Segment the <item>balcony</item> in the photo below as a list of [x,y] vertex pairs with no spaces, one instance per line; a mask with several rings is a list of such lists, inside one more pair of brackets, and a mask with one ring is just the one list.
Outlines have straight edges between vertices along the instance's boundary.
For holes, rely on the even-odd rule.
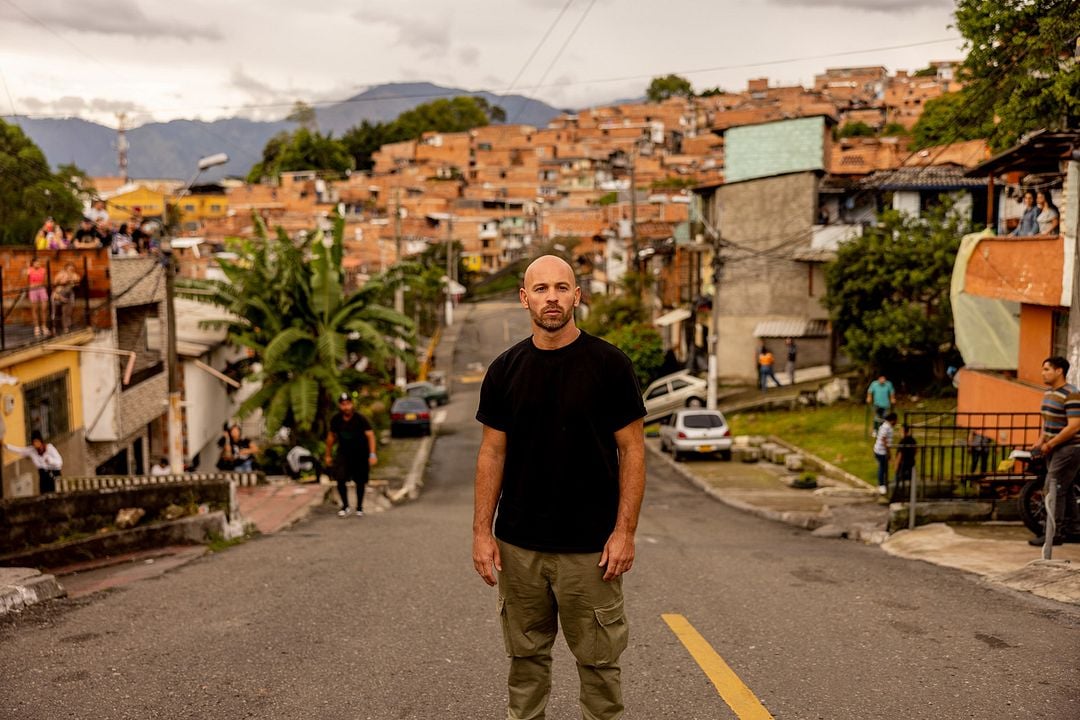
[[975,239],[964,276],[963,291],[977,296],[1026,304],[1056,307],[1070,305],[1070,299],[1064,295],[1069,285],[1065,277],[1065,245],[1063,236],[998,237],[986,236]]
[[[90,328],[102,329],[111,327],[112,321],[108,306],[110,291],[109,256],[106,250],[81,250],[35,251],[31,248],[18,247],[0,249],[0,337],[0,352],[6,352],[54,341],[58,337]],[[39,289],[29,287],[26,271],[35,257],[42,260],[42,266],[45,271],[45,284]],[[77,282],[69,286],[71,291],[58,290],[57,278],[69,263],[78,277]],[[60,302],[66,296],[69,302]]]

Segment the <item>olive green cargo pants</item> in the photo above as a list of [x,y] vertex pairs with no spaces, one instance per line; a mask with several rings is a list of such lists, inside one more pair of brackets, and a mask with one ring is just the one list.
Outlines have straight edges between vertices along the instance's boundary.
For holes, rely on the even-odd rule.
[[508,720],[543,720],[551,684],[552,649],[560,622],[567,643],[577,662],[580,685],[580,705],[584,720],[613,720],[623,715],[619,657],[628,642],[628,627],[624,611],[621,578],[608,582],[603,581],[604,568],[598,567],[600,553],[557,554],[532,551],[498,541],[502,567],[498,575],[498,606],[507,654],[510,658]]

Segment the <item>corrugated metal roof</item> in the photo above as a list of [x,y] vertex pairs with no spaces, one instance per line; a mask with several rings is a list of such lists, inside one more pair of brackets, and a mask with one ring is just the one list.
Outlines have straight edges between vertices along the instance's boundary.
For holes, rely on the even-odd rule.
[[821,319],[788,319],[786,320],[772,320],[759,322],[755,327],[753,335],[758,338],[817,337],[828,337],[828,321]]

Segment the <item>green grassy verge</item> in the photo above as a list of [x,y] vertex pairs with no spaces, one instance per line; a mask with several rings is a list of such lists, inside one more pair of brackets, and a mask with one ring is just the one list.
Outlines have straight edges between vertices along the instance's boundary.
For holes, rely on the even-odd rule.
[[[872,429],[872,420],[865,404],[848,402],[826,407],[728,414],[728,419],[734,435],[775,435],[871,483],[875,482],[877,467],[869,434]],[[955,410],[955,398],[942,398],[901,404],[897,411],[902,420],[904,411],[942,412]]]

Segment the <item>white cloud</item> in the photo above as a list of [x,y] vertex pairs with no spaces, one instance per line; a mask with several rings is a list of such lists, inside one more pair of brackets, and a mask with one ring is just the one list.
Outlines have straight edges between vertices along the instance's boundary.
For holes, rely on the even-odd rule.
[[927,8],[941,8],[954,6],[952,0],[769,0],[776,5],[802,7],[813,9],[818,8],[835,8],[885,13],[898,13],[909,12],[914,9],[922,7]]
[[457,53],[458,57],[462,64],[466,66],[476,66],[479,60],[481,53],[476,47],[470,46],[466,46],[458,49]]
[[98,34],[116,36],[128,36],[138,39],[158,39],[165,37],[186,41],[201,40],[221,40],[223,34],[217,29],[205,24],[193,23],[178,17],[148,16],[134,0],[81,0],[77,3],[66,0],[21,0],[17,3],[7,0],[0,4],[0,21],[31,27],[35,30],[46,29],[63,37],[73,34]]
[[422,58],[428,59],[445,56],[451,45],[451,15],[446,12],[431,12],[424,14],[399,14],[384,8],[377,8],[369,5],[353,13],[353,17],[362,24],[380,26],[387,28],[395,33],[394,44],[405,46],[419,53]]

